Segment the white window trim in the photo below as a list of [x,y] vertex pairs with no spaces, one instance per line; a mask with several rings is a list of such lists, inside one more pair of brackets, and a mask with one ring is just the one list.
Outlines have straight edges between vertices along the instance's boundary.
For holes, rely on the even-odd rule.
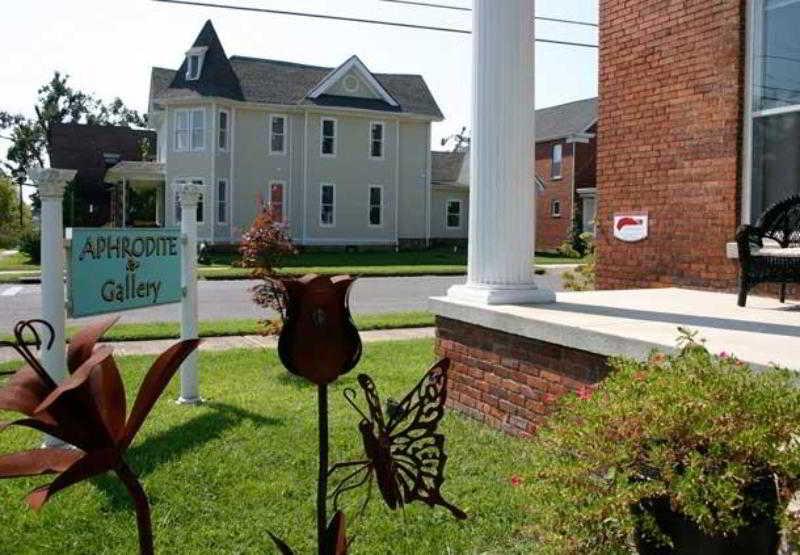
[[[231,134],[231,115],[229,110],[225,109],[219,109],[217,115],[217,141],[216,145],[220,152],[227,152],[230,150]],[[223,128],[219,124],[220,114],[226,113],[226,130],[225,136],[226,138],[225,147],[223,148],[219,146],[219,139]]]
[[[550,199],[550,216],[554,218],[561,218],[561,203],[560,199]],[[558,206],[558,210],[556,212],[555,207]]]
[[[462,199],[450,198],[445,201],[445,225],[446,229],[452,230],[457,229],[461,229],[463,224],[462,222],[463,218],[463,204]],[[456,226],[451,226],[449,223],[449,207],[451,203],[457,203],[459,207],[458,215],[459,217],[459,224]]]
[[[196,181],[205,186],[205,179],[198,177],[184,177],[180,176],[172,180],[174,193],[173,198],[172,217],[176,219],[176,225],[180,225],[181,221],[179,218],[175,218],[177,214],[177,208],[179,204],[179,194],[174,185],[180,182],[185,183],[191,183]],[[206,195],[201,193],[200,196],[203,208],[200,212],[201,217],[197,219],[197,224],[200,225],[205,223],[205,213],[207,208],[206,204]]]
[[[230,205],[230,188],[228,178],[219,178],[216,183],[216,187],[214,199],[214,216],[215,220],[218,225],[229,225],[230,221],[229,213]],[[225,190],[226,194],[225,199],[225,213],[226,221],[219,221],[219,203],[220,205],[219,197],[219,184],[225,182]]]
[[[376,160],[378,161],[385,160],[386,142],[386,125],[384,121],[375,120],[377,121],[371,121],[369,125],[369,134],[368,155],[371,160]],[[380,125],[382,129],[381,144],[381,156],[376,156],[378,157],[372,155],[372,146],[373,140],[372,136],[373,126]]]
[[[563,165],[564,149],[562,143],[554,143],[551,147],[551,173],[550,180],[559,180],[563,178]],[[553,169],[555,165],[555,151],[557,146],[560,150],[559,170],[558,174],[553,175]]]
[[[194,108],[186,108],[176,109],[175,113],[173,129],[173,152],[201,152],[205,151],[206,145],[205,139],[208,131],[206,123],[206,107],[196,107]],[[188,120],[188,129],[187,148],[178,148],[177,139],[178,125],[178,118],[181,113],[187,114]],[[197,147],[194,143],[194,112],[202,112],[203,116],[203,147]]]
[[[384,228],[384,204],[384,186],[372,184],[368,186],[367,205],[367,225],[371,228]],[[379,207],[380,211],[380,224],[372,224],[370,220],[371,211],[372,207],[371,196],[372,189],[380,189],[380,203]]]
[[[320,183],[319,195],[319,199],[318,222],[320,227],[327,228],[332,228],[336,226],[336,187],[334,183]],[[332,219],[332,223],[328,224],[323,222],[322,218],[323,196],[323,189],[327,186],[332,187],[333,191],[333,202]]]
[[[187,81],[197,81],[201,77],[204,63],[204,60],[208,47],[194,47],[185,52],[185,54],[187,63],[185,77]],[[198,56],[198,72],[196,77],[192,77],[189,73],[190,68],[189,59],[190,56]]]
[[[289,119],[287,115],[283,114],[270,114],[268,120],[268,151],[270,155],[286,155],[288,152],[288,144],[289,138],[288,127]],[[273,150],[272,146],[273,128],[273,121],[278,118],[282,118],[284,123],[283,130],[283,150]]]
[[[325,158],[336,158],[338,154],[338,133],[339,129],[338,124],[338,120],[339,119],[327,116],[320,117],[320,157]],[[323,152],[324,142],[324,124],[326,121],[330,121],[334,123],[333,148],[333,153],[327,154]]]
[[271,210],[272,206],[272,197],[271,193],[273,185],[280,185],[282,193],[282,210],[281,217],[282,215],[281,223],[287,223],[287,183],[285,180],[277,179],[270,179],[268,182],[268,196],[267,205]]

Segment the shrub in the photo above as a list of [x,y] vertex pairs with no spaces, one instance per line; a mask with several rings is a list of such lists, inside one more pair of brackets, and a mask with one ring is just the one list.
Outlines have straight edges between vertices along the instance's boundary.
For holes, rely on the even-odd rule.
[[32,264],[41,264],[41,241],[39,229],[34,230],[27,231],[20,236],[19,247],[19,251],[28,256]]
[[800,429],[800,392],[795,386],[795,374],[779,369],[756,373],[729,354],[713,355],[688,335],[683,335],[684,347],[680,355],[653,354],[647,363],[624,359],[612,360],[612,375],[597,388],[563,397],[558,414],[550,418],[535,442],[540,467],[534,470],[535,477],[527,481],[536,504],[531,531],[547,553],[629,553],[629,539],[635,530],[647,530],[654,539],[663,541],[651,516],[631,509],[654,499],[663,499],[710,535],[728,535],[742,527],[748,514],[767,513],[748,493],[753,485],[773,478],[778,486],[779,504],[777,513],[786,529],[794,528],[785,510],[798,484],[800,457],[797,440]]
[[252,277],[263,282],[252,289],[254,302],[263,307],[275,310],[283,315],[284,307],[283,288],[277,280],[278,276],[277,269],[286,257],[296,255],[297,251],[293,245],[287,231],[287,226],[275,218],[272,210],[267,207],[262,206],[259,211],[249,230],[243,235],[240,250],[242,266],[250,268]]
[[595,289],[595,274],[596,260],[595,237],[590,233],[586,232],[581,234],[581,238],[585,245],[586,258],[585,263],[580,265],[573,271],[565,272],[562,277],[563,283],[566,290],[571,291],[586,291]]

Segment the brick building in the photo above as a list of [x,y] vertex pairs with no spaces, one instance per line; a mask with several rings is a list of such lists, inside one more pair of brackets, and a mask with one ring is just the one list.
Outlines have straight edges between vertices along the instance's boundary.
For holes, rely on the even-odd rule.
[[[800,0],[686,0],[678,3],[661,0],[602,0],[600,18],[600,101],[598,157],[598,283],[601,288],[673,286],[725,289],[734,288],[738,266],[726,255],[726,244],[733,241],[738,224],[754,221],[767,206],[800,190],[800,40]],[[613,215],[629,213],[649,215],[649,238],[632,244],[613,238]]]

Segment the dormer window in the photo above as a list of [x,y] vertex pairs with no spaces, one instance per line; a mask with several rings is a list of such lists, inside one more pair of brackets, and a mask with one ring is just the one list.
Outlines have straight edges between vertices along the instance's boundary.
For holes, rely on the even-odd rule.
[[186,52],[186,79],[190,81],[199,79],[201,74],[204,59],[207,48],[205,47],[195,47]]

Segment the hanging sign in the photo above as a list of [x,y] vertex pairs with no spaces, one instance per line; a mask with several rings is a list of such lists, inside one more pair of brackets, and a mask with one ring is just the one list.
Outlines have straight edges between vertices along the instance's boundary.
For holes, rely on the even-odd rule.
[[648,235],[648,215],[614,215],[614,227],[613,232],[615,237],[620,240],[626,242],[636,242],[645,239]]
[[68,308],[71,317],[79,317],[180,302],[182,297],[181,272],[181,234],[178,228],[144,228],[122,229],[92,228],[73,228],[68,263]]

